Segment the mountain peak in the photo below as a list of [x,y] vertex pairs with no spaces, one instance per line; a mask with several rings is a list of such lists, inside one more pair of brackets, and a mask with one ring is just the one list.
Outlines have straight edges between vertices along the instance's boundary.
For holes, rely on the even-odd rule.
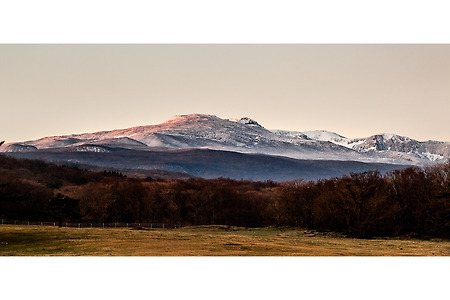
[[162,124],[168,124],[181,123],[179,124],[188,123],[192,123],[204,121],[229,121],[252,126],[262,127],[259,123],[252,119],[248,117],[243,117],[239,119],[232,118],[228,119],[222,119],[216,116],[217,115],[203,114],[188,114],[184,115],[177,115],[171,118]]
[[174,123],[187,121],[196,120],[203,120],[214,119],[218,119],[218,117],[214,115],[204,114],[185,114],[183,115],[176,115],[166,121],[165,123]]
[[392,133],[383,133],[375,135],[375,137],[381,137],[385,140],[399,140],[403,141],[407,140],[411,140],[410,138],[396,134]]

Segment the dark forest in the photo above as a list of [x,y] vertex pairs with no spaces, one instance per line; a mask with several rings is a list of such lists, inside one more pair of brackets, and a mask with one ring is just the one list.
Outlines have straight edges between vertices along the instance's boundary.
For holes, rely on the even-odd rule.
[[165,180],[149,178],[131,178],[114,171],[94,172],[72,167],[60,166],[36,160],[16,159],[0,154],[0,217],[7,220],[101,222],[157,222],[182,226],[216,224],[249,227],[282,226],[293,226],[318,230],[340,232],[351,236],[364,238],[376,236],[397,236],[401,235],[450,238],[450,163],[435,165],[423,168],[413,167],[388,173],[384,175],[377,171],[354,173],[343,177],[314,181],[294,181],[278,183],[270,181],[260,182],[229,180],[224,178],[212,179]]

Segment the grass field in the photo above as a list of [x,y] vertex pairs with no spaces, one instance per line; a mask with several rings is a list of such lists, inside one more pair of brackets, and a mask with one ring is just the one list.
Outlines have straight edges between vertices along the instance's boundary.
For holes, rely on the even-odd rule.
[[146,229],[142,230],[121,228],[61,228],[46,226],[34,226],[0,225],[0,255],[5,256],[355,256],[450,256],[450,241],[441,239],[421,240],[417,239],[395,238],[359,239],[344,237],[337,234],[321,233],[295,228],[257,228],[249,229],[225,226],[212,226],[186,227],[174,229]]

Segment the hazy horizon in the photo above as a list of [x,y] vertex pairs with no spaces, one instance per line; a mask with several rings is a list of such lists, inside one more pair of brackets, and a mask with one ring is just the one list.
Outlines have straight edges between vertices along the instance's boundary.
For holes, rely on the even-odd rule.
[[18,142],[50,136],[83,133],[159,124],[175,115],[198,113],[215,115],[224,119],[248,116],[266,128],[301,131],[328,130],[350,138],[364,137],[380,133],[394,133],[423,141],[428,140],[450,141],[450,119],[447,115],[450,110],[450,45],[0,45],[0,94],[3,114],[0,120],[0,141]]

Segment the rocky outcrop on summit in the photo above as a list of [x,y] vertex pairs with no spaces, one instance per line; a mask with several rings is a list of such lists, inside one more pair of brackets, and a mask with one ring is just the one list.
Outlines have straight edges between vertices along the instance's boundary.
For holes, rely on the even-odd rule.
[[236,122],[238,122],[242,124],[249,125],[253,125],[261,127],[262,126],[255,121],[247,117],[244,117],[242,118],[241,119]]

